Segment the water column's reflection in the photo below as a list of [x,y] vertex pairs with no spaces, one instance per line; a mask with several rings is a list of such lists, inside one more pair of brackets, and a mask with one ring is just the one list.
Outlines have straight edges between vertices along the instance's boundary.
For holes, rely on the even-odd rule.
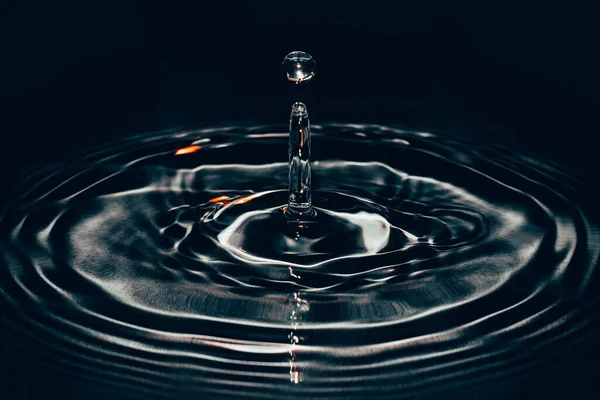
[[291,311],[290,315],[291,325],[291,330],[288,336],[290,343],[290,347],[289,354],[290,358],[289,362],[290,366],[290,381],[295,384],[302,382],[304,378],[304,367],[301,362],[298,361],[297,346],[304,339],[299,335],[298,330],[299,325],[304,321],[309,310],[309,303],[305,300],[301,298],[301,292],[294,292],[289,295],[288,300],[291,304]]
[[[290,368],[289,372],[290,376],[290,382],[297,384],[304,380],[304,369],[298,361],[297,351],[297,347],[304,338],[299,335],[298,328],[306,318],[309,308],[309,303],[301,297],[302,295],[301,291],[299,291],[288,294],[288,301],[291,305],[290,319],[291,325],[291,329],[288,337],[290,345],[289,355],[290,357],[289,362]],[[289,265],[289,269],[290,277],[295,281],[301,280],[301,276],[294,272],[293,266]],[[303,225],[299,223],[296,232],[295,238],[296,242],[300,236]]]

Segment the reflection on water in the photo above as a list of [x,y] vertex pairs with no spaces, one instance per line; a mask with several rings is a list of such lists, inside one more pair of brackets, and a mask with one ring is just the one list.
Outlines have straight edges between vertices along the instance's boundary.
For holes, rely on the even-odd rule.
[[286,217],[288,175],[285,128],[241,126],[133,137],[55,165],[43,166],[21,179],[21,189],[0,219],[0,304],[3,310],[2,328],[28,345],[48,374],[53,373],[63,396],[77,398],[362,398],[374,395],[385,398],[466,396],[465,391],[503,390],[567,366],[569,354],[584,354],[598,333],[596,271],[600,241],[597,215],[579,183],[564,172],[512,150],[458,138],[365,125],[315,125],[313,131],[312,201],[318,216],[301,224]]
[[[290,357],[290,381],[295,384],[302,382],[304,378],[301,365],[301,361],[298,360],[297,354],[298,350],[297,347],[303,339],[300,335],[301,334],[298,330],[299,325],[304,319],[309,310],[309,305],[307,301],[302,299],[300,292],[295,292],[290,295],[290,300],[292,305],[292,309],[290,317],[291,323],[291,331],[288,337],[290,341],[290,349],[289,353]],[[297,276],[293,275],[294,277],[298,278]]]

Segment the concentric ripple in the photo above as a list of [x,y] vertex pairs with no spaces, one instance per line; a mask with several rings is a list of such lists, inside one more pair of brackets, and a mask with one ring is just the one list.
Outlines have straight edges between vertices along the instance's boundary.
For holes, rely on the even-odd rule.
[[287,199],[286,133],[269,126],[240,126],[136,136],[24,175],[20,190],[0,218],[0,300],[5,308],[2,326],[25,340],[48,369],[61,372],[67,392],[75,398],[364,398],[465,397],[469,393],[514,384],[566,362],[563,354],[583,351],[597,331],[597,264],[600,248],[599,219],[575,180],[561,170],[499,146],[480,144],[467,140],[378,126],[333,124],[313,127],[313,202],[318,213],[314,220],[298,224],[283,215]]

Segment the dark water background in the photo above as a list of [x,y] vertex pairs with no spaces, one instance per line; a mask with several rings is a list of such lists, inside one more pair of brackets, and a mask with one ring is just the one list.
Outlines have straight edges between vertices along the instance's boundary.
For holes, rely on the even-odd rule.
[[[598,99],[597,61],[592,51],[598,31],[591,10],[538,4],[482,6],[435,3],[388,6],[374,2],[358,7],[292,5],[267,2],[233,5],[157,6],[141,3],[90,5],[73,2],[51,5],[40,2],[31,7],[16,3],[7,6],[2,25],[5,54],[3,92],[2,200],[14,198],[16,185],[28,166],[50,166],[86,152],[88,148],[143,132],[210,124],[251,126],[285,121],[294,98],[278,68],[282,57],[293,49],[309,50],[319,64],[319,74],[304,97],[314,124],[330,121],[398,125],[418,131],[443,132],[445,137],[470,138],[479,143],[500,143],[523,154],[549,160],[568,173],[550,175],[548,186],[561,185],[568,175],[577,182],[575,203],[595,213],[597,154],[595,143]],[[460,392],[429,395],[462,398],[508,397],[515,398],[560,397],[595,398],[597,354],[594,325],[594,300],[568,297],[557,316],[581,308],[580,320],[593,322],[585,329],[575,329],[579,351],[571,351],[552,330],[538,352],[519,348],[526,360],[508,361],[507,375],[516,376],[512,365],[523,365],[516,380],[503,380],[501,372],[494,383],[487,371],[476,384],[463,386]],[[3,329],[1,366],[3,398],[45,398],[55,394],[67,398],[106,398],[91,374],[88,383],[77,383],[39,361],[38,347],[24,335],[20,339]],[[527,292],[541,277],[535,271],[516,294]],[[277,158],[275,153],[258,149],[253,157],[263,160]],[[376,154],[393,159],[394,145],[384,145]],[[229,154],[218,163],[242,162],[240,154]],[[112,393],[116,396],[139,398],[136,390]],[[571,278],[568,290],[573,290],[585,279]],[[568,238],[584,244],[590,238],[573,235]],[[396,381],[380,387],[396,390]],[[51,364],[60,358],[51,355],[46,360]],[[425,377],[410,382],[425,382],[435,388]],[[534,312],[535,307],[523,311],[523,317]],[[143,397],[152,398],[152,390],[143,392]],[[3,321],[11,318],[6,307]],[[460,373],[460,365],[448,369]],[[398,397],[412,392],[399,390]],[[363,339],[385,342],[386,338]],[[290,386],[283,394],[294,393]]]

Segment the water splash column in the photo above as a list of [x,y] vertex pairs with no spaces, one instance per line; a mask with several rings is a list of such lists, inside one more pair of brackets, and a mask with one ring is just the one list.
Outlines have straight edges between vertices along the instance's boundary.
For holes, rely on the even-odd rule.
[[[312,217],[315,213],[312,207],[310,177],[310,124],[305,104],[297,101],[292,107],[290,118],[289,155],[289,199],[286,214],[290,217],[300,220]],[[310,54],[300,51],[293,51],[283,59],[283,66],[287,80],[296,88],[311,81],[315,75],[317,64]],[[295,95],[300,94],[296,89]]]
[[311,167],[310,163],[311,149],[311,143],[310,124],[306,106],[302,102],[297,102],[292,107],[289,124],[289,194],[288,213],[297,216],[310,216],[313,211],[311,199]]
[[[306,106],[303,102],[295,102],[292,107],[289,124],[289,200],[286,215],[298,219],[304,219],[314,216],[311,198],[311,167],[310,163],[311,151],[311,143],[310,124]],[[294,83],[295,88],[312,80],[316,72],[316,63],[310,54],[299,51],[295,51],[288,54],[284,59],[283,64],[288,81]]]

